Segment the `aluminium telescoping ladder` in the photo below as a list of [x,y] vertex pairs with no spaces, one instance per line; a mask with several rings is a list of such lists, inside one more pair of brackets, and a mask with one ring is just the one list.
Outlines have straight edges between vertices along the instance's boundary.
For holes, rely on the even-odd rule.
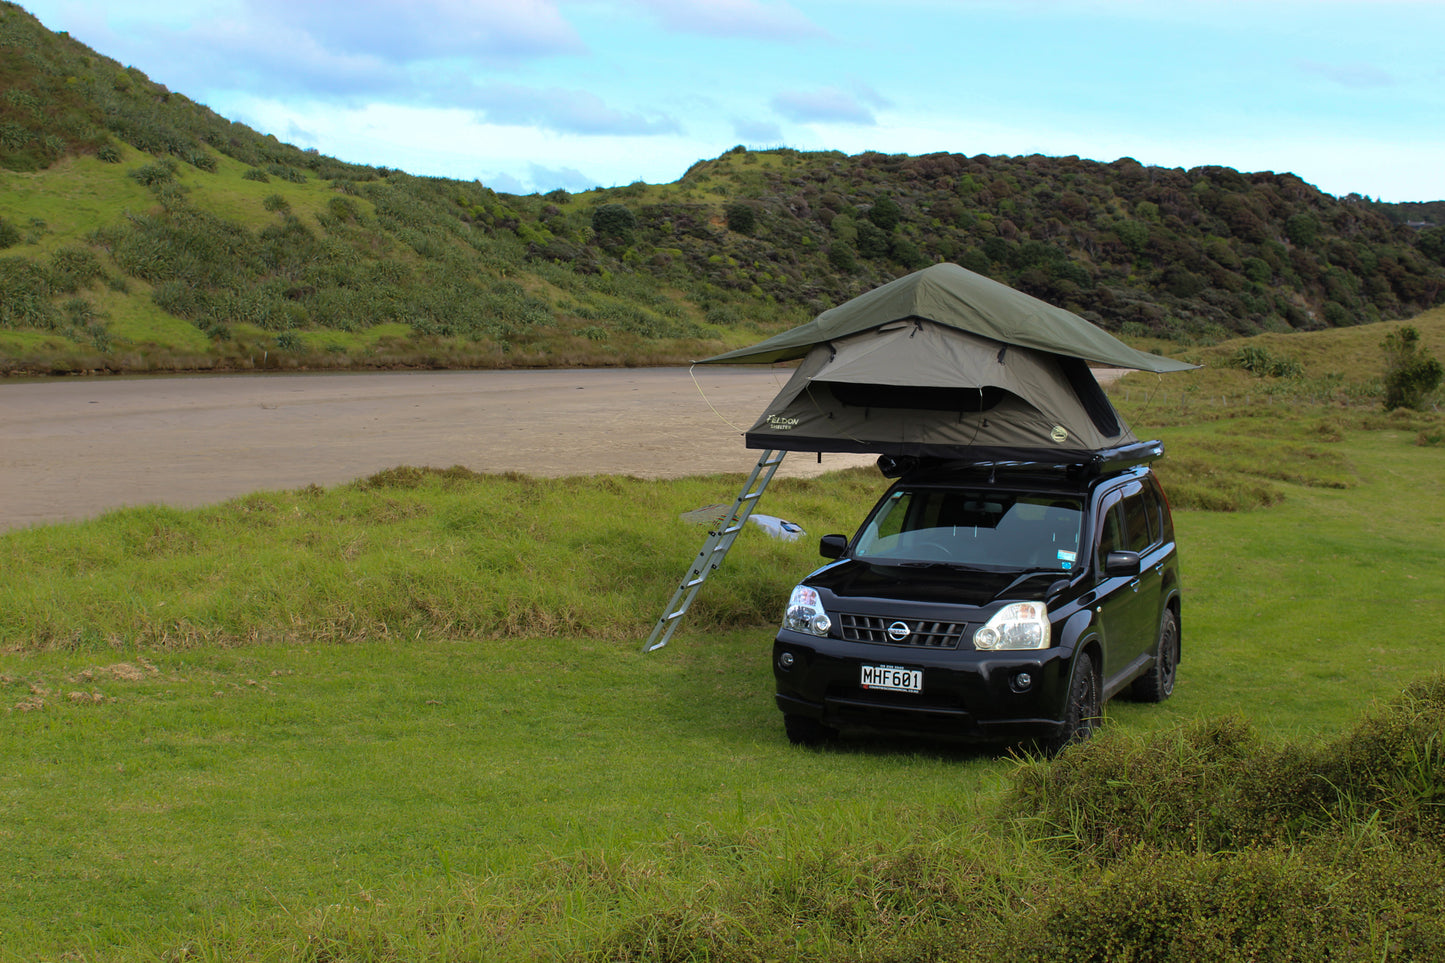
[[709,532],[687,575],[682,580],[644,646],[644,654],[666,645],[707,577],[719,568],[740,531],[744,528],[748,519],[785,455],[785,451],[765,450],[739,493],[728,514],[717,528]]

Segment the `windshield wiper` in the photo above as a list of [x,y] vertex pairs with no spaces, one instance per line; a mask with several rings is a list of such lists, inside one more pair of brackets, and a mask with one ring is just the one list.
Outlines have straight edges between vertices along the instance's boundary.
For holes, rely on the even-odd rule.
[[941,568],[969,571],[989,571],[988,567],[960,561],[928,560],[912,560],[894,563],[899,567],[924,569]]
[[1054,567],[1032,567],[1018,571],[1017,576],[997,594],[1001,596],[1008,592],[1018,585],[1040,575],[1047,574],[1053,574],[1059,579],[1067,581],[1070,574]]

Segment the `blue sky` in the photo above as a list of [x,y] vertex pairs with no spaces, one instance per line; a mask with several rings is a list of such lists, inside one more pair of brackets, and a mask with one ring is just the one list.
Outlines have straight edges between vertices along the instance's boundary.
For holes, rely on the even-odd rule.
[[42,22],[241,123],[347,161],[473,181],[513,193],[674,181],[694,162],[738,145],[856,152],[1075,155],[1104,162],[1128,155],[1146,164],[1185,168],[1209,164],[1293,173],[1332,195],[1357,193],[1388,201],[1445,199],[1445,0],[644,0],[21,0]]

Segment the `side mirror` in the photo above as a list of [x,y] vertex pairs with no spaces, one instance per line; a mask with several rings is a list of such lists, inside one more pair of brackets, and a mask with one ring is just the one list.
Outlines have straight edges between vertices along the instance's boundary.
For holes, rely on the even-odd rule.
[[822,537],[819,546],[819,552],[822,557],[829,559],[837,559],[842,557],[846,551],[848,542],[847,536],[838,534],[830,534]]
[[1127,551],[1110,551],[1104,560],[1104,575],[1112,577],[1134,577],[1139,575],[1141,570],[1141,560],[1139,552]]

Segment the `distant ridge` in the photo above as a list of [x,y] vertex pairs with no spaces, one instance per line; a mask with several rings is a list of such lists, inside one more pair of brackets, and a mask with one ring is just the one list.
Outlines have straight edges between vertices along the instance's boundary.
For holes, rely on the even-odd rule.
[[347,163],[258,134],[39,23],[18,5],[0,4],[0,372],[281,367],[474,366],[678,363],[750,343],[928,263],[951,261],[1086,317],[1117,335],[1190,345],[1260,331],[1314,330],[1410,316],[1445,301],[1445,201],[1393,205],[1325,194],[1291,174],[1147,167],[1127,158],[1107,163],[1071,158],[732,150],[696,164],[676,183],[517,197],[484,186]]

